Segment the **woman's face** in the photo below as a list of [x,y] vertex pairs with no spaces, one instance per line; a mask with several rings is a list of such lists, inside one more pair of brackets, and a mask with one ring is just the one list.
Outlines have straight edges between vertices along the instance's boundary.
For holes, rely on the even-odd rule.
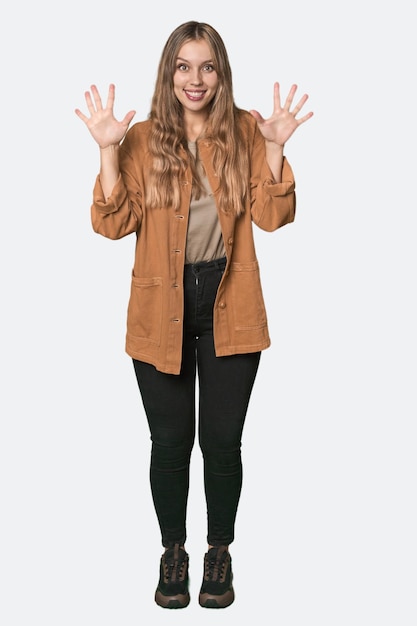
[[195,115],[200,116],[203,112],[206,116],[208,113],[207,107],[215,96],[218,85],[218,77],[213,62],[208,44],[203,40],[186,42],[180,49],[176,61],[176,69],[173,78],[174,91],[176,96],[183,107],[185,115]]

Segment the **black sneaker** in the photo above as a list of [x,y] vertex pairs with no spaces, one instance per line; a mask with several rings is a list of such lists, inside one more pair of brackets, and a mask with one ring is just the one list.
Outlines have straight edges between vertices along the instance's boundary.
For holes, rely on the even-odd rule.
[[234,600],[234,591],[232,585],[231,557],[226,546],[214,546],[205,554],[204,561],[204,569],[203,580],[199,596],[199,603],[202,607],[211,608],[224,608],[230,605]]
[[173,609],[186,607],[190,601],[190,597],[188,589],[189,578],[188,577],[188,555],[185,550],[181,548],[177,543],[174,547],[165,551],[161,558],[160,565],[160,577],[158,586],[155,595],[155,601],[160,607]]

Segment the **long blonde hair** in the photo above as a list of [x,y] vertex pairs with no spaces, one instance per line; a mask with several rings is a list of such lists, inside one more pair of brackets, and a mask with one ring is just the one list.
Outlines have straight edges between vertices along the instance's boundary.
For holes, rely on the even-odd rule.
[[[149,118],[152,122],[149,147],[153,162],[146,198],[147,203],[151,208],[164,207],[178,209],[180,202],[180,177],[189,163],[192,172],[194,196],[199,197],[202,187],[194,159],[188,149],[183,120],[183,110],[174,93],[173,81],[179,49],[187,42],[204,39],[209,46],[218,78],[218,87],[211,105],[205,137],[210,139],[214,145],[213,168],[219,180],[219,190],[216,196],[220,209],[226,212],[242,213],[249,186],[247,172],[249,172],[248,157],[238,121],[240,110],[234,103],[232,84],[232,75],[227,53],[223,40],[214,28],[205,23],[190,21],[179,26],[171,34],[166,43],[161,56]],[[184,154],[182,148],[186,150],[188,160],[184,162]]]

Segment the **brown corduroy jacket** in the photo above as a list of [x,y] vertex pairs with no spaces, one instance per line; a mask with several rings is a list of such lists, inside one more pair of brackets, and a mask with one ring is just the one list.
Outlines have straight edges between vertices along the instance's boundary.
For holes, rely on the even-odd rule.
[[[105,200],[98,176],[94,189],[91,216],[94,231],[108,238],[116,240],[132,233],[136,233],[136,246],[127,316],[126,352],[131,357],[154,365],[160,371],[179,375],[181,367],[183,320],[183,274],[187,228],[192,188],[191,169],[187,169],[181,182],[181,205],[178,211],[163,209],[147,209],[144,199],[150,164],[147,145],[150,124],[148,120],[132,125],[121,146],[119,155],[121,174],[109,198]],[[240,353],[257,352],[270,346],[270,339],[253,234],[253,223],[265,231],[273,231],[295,219],[295,182],[289,162],[284,158],[282,183],[274,183],[265,158],[265,143],[254,119],[249,113],[244,113],[241,121],[250,157],[251,171],[246,174],[250,180],[251,193],[241,217],[218,210],[227,259],[227,263],[218,291],[214,307],[214,336],[216,355],[220,357]],[[215,198],[218,187],[218,180],[212,166],[212,148],[210,141],[203,139],[198,142],[199,155]]]

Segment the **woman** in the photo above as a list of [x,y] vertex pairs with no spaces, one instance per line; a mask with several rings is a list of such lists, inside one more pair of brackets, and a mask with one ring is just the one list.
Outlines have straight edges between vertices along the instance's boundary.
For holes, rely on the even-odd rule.
[[128,128],[136,112],[129,111],[121,122],[112,115],[116,88],[110,85],[105,108],[95,85],[85,95],[89,116],[76,110],[100,148],[100,171],[95,184],[92,211],[93,231],[114,240],[135,233],[137,241],[127,319],[126,350],[132,360],[150,430],[152,443],[150,474],[152,494],[165,552],[160,559],[160,578],[154,597],[158,605],[167,608],[186,607],[190,600],[188,585],[188,555],[185,548],[190,458],[196,431],[196,382],[198,373],[198,436],[204,462],[204,482],[208,519],[207,541],[199,603],[203,607],[224,608],[234,601],[230,552],[242,481],[241,436],[261,353],[270,343],[252,227],[253,223],[270,232],[295,219],[295,185],[292,171],[283,153],[285,142],[313,113],[295,119],[308,98],[305,94],[290,111],[297,87],[293,85],[282,107],[278,82],[274,86],[274,114],[267,120],[258,112],[240,110],[234,103],[231,71],[225,46],[219,34],[208,24],[191,21],[179,26],[171,33],[162,52],[149,118]]

